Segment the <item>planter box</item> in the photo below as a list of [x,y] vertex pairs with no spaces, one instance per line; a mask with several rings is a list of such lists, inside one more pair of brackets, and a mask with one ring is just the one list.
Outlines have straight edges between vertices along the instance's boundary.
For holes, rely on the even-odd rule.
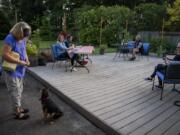
[[30,56],[28,57],[30,62],[30,67],[38,66],[38,57],[36,56]]
[[53,62],[52,58],[51,49],[52,48],[44,48],[39,50],[39,55],[44,58],[47,62]]
[[104,55],[105,51],[106,50],[101,48],[100,47],[99,52],[100,55]]
[[0,85],[4,85],[5,83],[5,79],[4,74],[3,72],[0,76]]

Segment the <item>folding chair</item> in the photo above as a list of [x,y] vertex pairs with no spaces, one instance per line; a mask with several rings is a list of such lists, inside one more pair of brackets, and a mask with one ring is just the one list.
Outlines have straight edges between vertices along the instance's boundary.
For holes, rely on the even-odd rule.
[[65,61],[65,70],[67,73],[67,67],[69,66],[67,66],[69,62],[69,58],[65,57],[59,57],[60,55],[57,50],[58,46],[59,45],[55,44],[51,46],[51,50],[52,54],[51,52],[52,56],[52,59],[54,63],[53,62],[52,69],[53,69],[55,64],[59,61]]

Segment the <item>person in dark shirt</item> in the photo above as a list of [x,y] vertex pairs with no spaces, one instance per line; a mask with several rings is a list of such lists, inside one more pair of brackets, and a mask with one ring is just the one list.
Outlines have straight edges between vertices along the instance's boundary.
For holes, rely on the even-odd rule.
[[136,53],[142,53],[143,48],[143,44],[141,38],[140,34],[139,36],[138,34],[135,39],[134,46],[134,48],[132,50],[132,56],[129,60],[133,61],[134,60],[136,59]]
[[[174,58],[172,59],[171,59],[167,57],[165,59],[165,64],[159,64],[156,66],[154,71],[150,77],[146,78],[145,79],[145,80],[149,80],[152,81],[153,80],[155,76],[157,71],[161,72],[161,73],[165,74],[165,71],[167,67],[168,62],[167,64],[167,60],[174,61],[180,61],[180,44],[179,42],[176,48],[176,54]],[[162,80],[161,82],[160,78],[158,78],[159,80],[159,85],[156,87],[161,88],[162,88]]]
[[68,49],[70,46],[75,46],[73,43],[73,39],[74,37],[72,35],[68,34],[65,40],[65,44]]

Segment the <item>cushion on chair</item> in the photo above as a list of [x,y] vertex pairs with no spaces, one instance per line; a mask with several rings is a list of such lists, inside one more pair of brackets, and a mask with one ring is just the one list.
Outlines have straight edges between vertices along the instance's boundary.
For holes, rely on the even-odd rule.
[[163,81],[164,79],[164,74],[158,71],[157,70],[156,74],[160,79],[161,80]]
[[57,57],[57,45],[55,43],[54,46],[53,44],[51,48],[52,50],[52,54],[54,59],[58,58]]
[[2,68],[0,64],[0,75],[2,75]]
[[170,61],[170,63],[168,64],[175,65],[180,65],[180,61]]
[[128,49],[130,49],[134,48],[134,41],[128,41],[127,45],[128,43]]
[[168,76],[165,78],[170,79],[179,79],[180,81],[180,61],[172,61],[168,64],[167,68],[167,72],[166,76]]
[[150,44],[148,43],[143,43],[143,53],[144,55],[148,55],[149,54]]

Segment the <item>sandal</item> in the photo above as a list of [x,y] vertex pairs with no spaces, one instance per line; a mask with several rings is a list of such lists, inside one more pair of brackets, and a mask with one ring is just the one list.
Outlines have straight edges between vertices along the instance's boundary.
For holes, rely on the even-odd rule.
[[174,101],[174,105],[180,107],[180,101]]
[[135,57],[133,57],[129,59],[129,61],[133,61],[137,58]]
[[27,114],[21,113],[19,113],[15,115],[15,119],[20,120],[25,120],[29,118],[29,115]]
[[161,85],[155,85],[156,87],[162,89],[164,87]]
[[21,108],[21,113],[28,113],[29,111],[29,109]]
[[145,80],[152,81],[154,79],[150,77],[146,77],[148,78],[145,78]]

